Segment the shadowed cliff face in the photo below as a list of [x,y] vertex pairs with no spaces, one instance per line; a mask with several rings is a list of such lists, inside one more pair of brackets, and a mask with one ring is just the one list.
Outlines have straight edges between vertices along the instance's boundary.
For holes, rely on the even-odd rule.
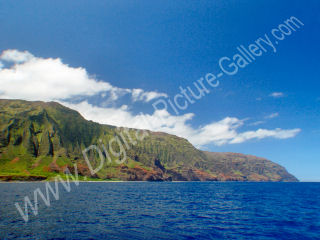
[[[119,131],[113,126],[103,125],[85,120],[80,114],[57,103],[32,102],[16,100],[0,100],[0,175],[2,180],[22,179],[40,180],[54,177],[58,174],[63,174],[67,168],[72,172],[76,166],[80,175],[98,179],[108,179],[134,181],[140,180],[147,181],[298,181],[295,177],[291,175],[281,166],[266,159],[253,156],[235,153],[218,153],[204,152],[197,149],[185,139],[164,133],[148,131],[148,135],[142,141],[137,140],[135,145],[129,141],[125,143],[121,137]],[[108,142],[117,135],[126,149],[127,160],[120,165],[115,162],[120,158],[111,156],[111,162],[106,161],[99,172],[92,176],[82,154],[82,150],[92,145],[106,145],[108,150]],[[93,167],[99,166],[99,155],[90,152],[89,157]],[[136,131],[133,129],[129,129],[129,135],[134,138]]]

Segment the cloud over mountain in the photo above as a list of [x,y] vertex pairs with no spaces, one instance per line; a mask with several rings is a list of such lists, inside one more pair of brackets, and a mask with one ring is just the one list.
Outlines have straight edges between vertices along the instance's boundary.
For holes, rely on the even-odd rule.
[[[187,138],[190,142],[199,147],[210,144],[220,145],[240,143],[254,139],[272,138],[281,139],[291,138],[297,135],[301,129],[285,129],[277,128],[272,130],[264,129],[260,129],[240,132],[240,128],[244,126],[244,121],[237,118],[228,116],[218,121],[214,121],[203,126],[199,127],[194,127],[189,123],[195,115],[194,113],[188,113],[178,116],[172,115],[165,110],[157,110],[152,113],[143,113],[135,114],[130,111],[132,105],[138,101],[148,103],[157,98],[164,97],[168,97],[166,93],[160,93],[156,91],[146,91],[142,89],[135,89],[119,88],[107,82],[99,80],[89,74],[84,67],[72,67],[66,64],[59,58],[46,58],[36,57],[28,51],[6,50],[0,55],[0,98],[11,99],[37,100],[48,101],[58,101],[66,106],[79,111],[86,119],[105,124],[166,132],[182,137]],[[112,104],[103,106],[90,103],[89,98],[95,96],[104,98],[108,96],[108,103],[116,102],[125,95],[129,95],[132,101],[128,103],[123,104],[119,107],[114,107]],[[74,99],[79,97],[84,100],[75,102]],[[274,97],[282,95],[279,93],[273,93]],[[274,114],[270,118],[278,116]]]
[[192,113],[176,116],[169,113],[165,110],[158,110],[151,114],[144,114],[142,113],[135,115],[128,111],[126,107],[118,108],[103,108],[90,104],[86,101],[77,104],[63,103],[62,104],[78,111],[87,119],[95,121],[104,124],[134,128],[170,133],[188,139],[194,146],[201,147],[205,145],[212,144],[219,146],[226,144],[231,144],[242,143],[254,139],[272,138],[281,139],[291,138],[297,135],[301,130],[297,128],[295,129],[283,129],[277,128],[272,130],[264,129],[260,129],[252,131],[239,132],[240,127],[244,125],[244,120],[232,117],[226,117],[219,121],[212,122],[202,127],[195,128],[189,123],[195,115]]

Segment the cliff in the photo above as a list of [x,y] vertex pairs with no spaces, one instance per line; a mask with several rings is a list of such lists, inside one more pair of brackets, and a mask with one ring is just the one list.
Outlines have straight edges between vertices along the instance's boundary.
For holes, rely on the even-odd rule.
[[[84,179],[125,180],[132,181],[136,180],[157,181],[287,181],[298,181],[295,177],[288,173],[282,166],[263,158],[236,153],[217,153],[201,151],[197,149],[185,139],[170,134],[147,131],[145,139],[139,140],[136,129],[129,129],[125,134],[113,126],[103,125],[90,121],[85,120],[79,113],[54,102],[31,102],[19,100],[0,100],[0,180],[23,179],[39,180],[52,178],[58,174],[64,174],[67,168],[73,173],[75,164],[79,173]],[[100,170],[92,176],[81,152],[91,145],[97,145],[101,150],[105,160]],[[88,151],[88,158],[95,169],[100,163],[100,158],[97,151]],[[120,155],[110,154],[111,150],[120,152]],[[117,163],[126,156],[126,160],[122,164]],[[115,137],[119,142],[113,141]],[[107,161],[109,155],[111,162]]]

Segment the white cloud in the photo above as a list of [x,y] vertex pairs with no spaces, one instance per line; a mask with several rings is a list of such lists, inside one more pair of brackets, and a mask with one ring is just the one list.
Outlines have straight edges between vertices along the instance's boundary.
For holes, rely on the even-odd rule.
[[264,118],[269,119],[275,118],[279,116],[279,113],[275,112],[276,113],[271,113],[271,114],[266,116],[266,117]]
[[155,111],[152,115],[140,113],[141,114],[133,115],[126,107],[118,108],[103,108],[92,105],[85,101],[78,104],[61,103],[80,112],[86,119],[95,121],[104,124],[142,129],[146,129],[154,131],[160,131],[176,135],[187,139],[193,144],[198,147],[201,147],[205,145],[212,144],[219,146],[226,144],[230,144],[241,143],[253,139],[260,139],[270,137],[280,139],[290,138],[296,136],[300,131],[300,129],[293,129],[285,130],[278,128],[273,130],[261,129],[254,131],[238,132],[239,128],[244,125],[244,120],[240,120],[236,118],[227,117],[219,121],[213,122],[202,127],[194,128],[188,123],[194,116],[194,114],[190,113],[179,116],[170,115],[166,110],[161,110]]
[[134,101],[137,101],[140,95],[141,96],[143,94],[143,90],[141,89],[133,89],[132,92],[132,97]]
[[185,126],[185,122],[193,117],[193,114],[189,113],[181,116],[175,116],[171,115],[165,110],[160,110],[156,111],[151,115],[142,113],[135,115],[128,111],[128,106],[124,105],[120,108],[114,108],[112,107],[106,108],[94,106],[86,101],[76,104],[65,102],[59,102],[64,105],[80,112],[84,118],[98,122],[103,124],[107,124],[117,126],[136,128],[143,129],[147,129],[155,131],[164,131],[176,134],[180,133],[181,128]]
[[0,88],[1,93],[0,98],[16,98],[28,100],[42,100],[46,101],[70,98],[79,95],[91,96],[103,91],[117,91],[110,83],[98,81],[90,77],[84,68],[74,68],[62,63],[61,59],[54,59],[50,58],[46,59],[33,57],[29,58],[31,54],[25,53],[17,54],[15,49],[12,54],[8,49],[1,55],[3,59],[15,59],[16,62],[21,62],[14,65],[9,68],[3,68],[0,72],[0,79],[1,83]]
[[227,117],[219,121],[211,123],[201,128],[193,130],[192,135],[189,136],[194,145],[199,146],[206,145],[212,143],[219,146],[223,145],[228,143],[238,135],[236,129],[243,125],[243,121],[236,118],[233,118]]
[[266,122],[264,121],[255,121],[257,122],[250,123],[249,126],[255,126],[260,125]]
[[34,57],[32,54],[27,51],[22,52],[17,50],[9,49],[10,50],[6,50],[0,55],[0,59],[4,61],[17,63],[21,63],[29,61]]
[[284,130],[279,128],[277,128],[273,130],[261,129],[259,129],[255,131],[249,131],[242,133],[238,134],[235,138],[230,141],[230,143],[241,143],[247,141],[251,139],[260,139],[268,137],[271,137],[279,139],[285,139],[294,137],[302,130],[297,128],[295,129]]
[[280,92],[274,92],[269,95],[271,97],[277,98],[284,97],[284,93]]
[[[26,51],[22,52],[15,50],[6,50],[1,54],[0,59],[4,61],[16,63],[8,68],[0,68],[0,98],[16,98],[28,100],[41,100],[46,101],[67,99],[79,96],[92,96],[97,94],[108,95],[111,101],[115,101],[120,97],[127,94],[133,94],[134,90],[120,88],[113,86],[108,82],[100,81],[89,75],[85,69],[80,67],[76,68],[64,64],[60,58],[53,59],[48,57],[47,59],[36,57]],[[141,89],[139,96],[136,101],[144,101],[148,102],[152,99],[165,95],[165,94],[153,92],[146,92]]]
[[[133,114],[130,110],[132,106],[124,105],[118,108],[112,107],[107,103],[113,103],[126,94],[131,94],[133,102],[138,101],[149,102],[153,99],[161,97],[167,97],[166,94],[153,91],[145,91],[142,89],[128,89],[116,87],[107,82],[99,81],[87,73],[86,69],[79,67],[77,68],[68,66],[59,58],[39,58],[26,51],[22,52],[15,50],[5,50],[0,57],[0,61],[13,62],[12,66],[0,68],[0,98],[33,100],[52,101],[58,101],[67,106],[80,112],[86,119],[110,125],[152,130],[165,132],[179,136],[187,139],[196,146],[202,146],[210,144],[218,145],[240,143],[253,139],[260,139],[268,137],[281,139],[294,137],[301,129],[291,129],[285,130],[277,128],[273,130],[261,129],[254,131],[250,131],[240,132],[240,127],[244,125],[244,121],[233,117],[227,117],[219,121],[212,122],[202,127],[195,127],[191,126],[190,121],[194,116],[193,112],[178,116],[172,115],[165,110],[158,110],[150,114],[141,113],[139,114]],[[104,98],[108,97],[100,107],[89,104],[87,100],[75,104],[69,101],[74,100],[80,96],[84,99],[93,96]]]
[[160,93],[153,91],[149,92],[145,92],[141,89],[133,89],[132,91],[132,95],[133,101],[142,101],[149,102],[154,99],[162,97],[168,97],[168,95],[164,93]]

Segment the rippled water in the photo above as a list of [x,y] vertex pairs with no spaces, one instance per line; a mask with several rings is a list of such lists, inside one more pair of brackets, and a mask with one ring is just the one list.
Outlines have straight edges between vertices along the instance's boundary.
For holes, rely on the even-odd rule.
[[38,187],[44,190],[44,183],[0,183],[1,204],[0,209],[0,239],[7,239],[17,238],[22,239],[320,239],[320,183],[256,183],[216,182],[141,182],[83,183],[76,187],[72,182],[70,192],[62,191],[63,188],[60,184],[60,199],[56,200],[52,197],[51,206],[47,207],[40,198],[39,203],[39,214],[35,216],[31,214],[29,222],[25,223],[14,205],[15,201],[22,205],[24,196],[28,195],[33,202],[33,191]]

